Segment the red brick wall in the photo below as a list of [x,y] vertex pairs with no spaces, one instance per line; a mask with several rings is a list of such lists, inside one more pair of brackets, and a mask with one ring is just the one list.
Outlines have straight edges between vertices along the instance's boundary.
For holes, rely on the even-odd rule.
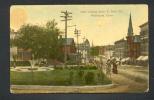
[[134,43],[133,41],[133,37],[127,37],[127,56],[132,58],[136,58],[140,56],[140,43]]
[[[73,53],[77,52],[76,51],[76,50],[75,46],[71,45],[72,46],[68,45],[66,46],[66,50],[68,54]],[[62,47],[62,52],[65,52],[65,46]]]

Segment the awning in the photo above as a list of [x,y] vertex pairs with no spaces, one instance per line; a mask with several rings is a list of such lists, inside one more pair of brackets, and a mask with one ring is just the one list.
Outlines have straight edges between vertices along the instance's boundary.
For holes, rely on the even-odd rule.
[[123,62],[127,61],[126,60],[126,58],[124,58],[120,61]]
[[140,56],[136,59],[139,61],[144,61],[148,60],[148,56]]
[[137,59],[138,61],[143,59],[144,56],[139,56]]
[[120,58],[116,57],[112,59],[116,59],[116,61],[120,61]]
[[130,59],[128,56],[126,59],[125,57],[125,61],[131,60]]
[[130,58],[129,57],[121,59],[121,62],[124,62],[130,60]]
[[148,56],[145,56],[141,59],[144,61],[148,60]]

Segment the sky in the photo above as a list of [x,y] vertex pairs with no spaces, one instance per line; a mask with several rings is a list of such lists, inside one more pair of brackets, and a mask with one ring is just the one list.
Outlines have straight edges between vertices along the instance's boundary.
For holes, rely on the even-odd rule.
[[[76,25],[76,28],[81,31],[80,32],[79,40],[80,44],[83,40],[83,37],[87,38],[90,42],[90,45],[93,41],[93,45],[98,45],[100,46],[105,45],[109,45],[114,44],[114,42],[120,39],[125,38],[127,34],[129,21],[130,13],[131,13],[133,28],[134,34],[139,34],[140,30],[139,26],[144,23],[148,21],[148,6],[144,4],[128,4],[126,5],[14,5],[10,7],[10,28],[15,30],[16,32],[22,25],[26,24],[30,24],[44,26],[46,22],[51,20],[54,19],[58,23],[57,27],[62,31],[64,31],[65,27],[65,23],[60,20],[63,20],[61,11],[67,11],[71,12],[72,20],[68,21],[68,26]],[[75,27],[68,27],[68,37],[76,39],[74,32]]]

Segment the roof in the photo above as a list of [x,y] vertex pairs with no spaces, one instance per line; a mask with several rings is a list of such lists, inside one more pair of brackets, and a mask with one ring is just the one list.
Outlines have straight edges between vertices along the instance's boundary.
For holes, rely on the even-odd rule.
[[141,25],[138,27],[142,27],[148,24],[148,22],[146,22]]
[[133,29],[132,22],[131,13],[130,16],[129,22],[128,31],[127,35],[129,36],[132,36],[133,34]]
[[116,41],[115,41],[114,45],[115,44],[123,42],[126,42],[126,40],[124,38]]
[[[74,44],[74,38],[67,38],[66,45],[72,45],[73,42]],[[66,38],[63,38],[63,42],[65,39]],[[65,43],[64,41],[63,43]]]

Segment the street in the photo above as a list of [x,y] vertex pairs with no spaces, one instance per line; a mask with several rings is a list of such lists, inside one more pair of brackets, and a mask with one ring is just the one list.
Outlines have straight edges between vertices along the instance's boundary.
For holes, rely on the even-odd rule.
[[50,86],[26,85],[11,85],[11,93],[140,93],[147,92],[148,88],[148,77],[149,79],[148,72],[148,67],[137,66],[127,65],[120,65],[122,66],[118,66],[118,74],[112,74],[111,76],[112,84],[107,85],[91,86]]

